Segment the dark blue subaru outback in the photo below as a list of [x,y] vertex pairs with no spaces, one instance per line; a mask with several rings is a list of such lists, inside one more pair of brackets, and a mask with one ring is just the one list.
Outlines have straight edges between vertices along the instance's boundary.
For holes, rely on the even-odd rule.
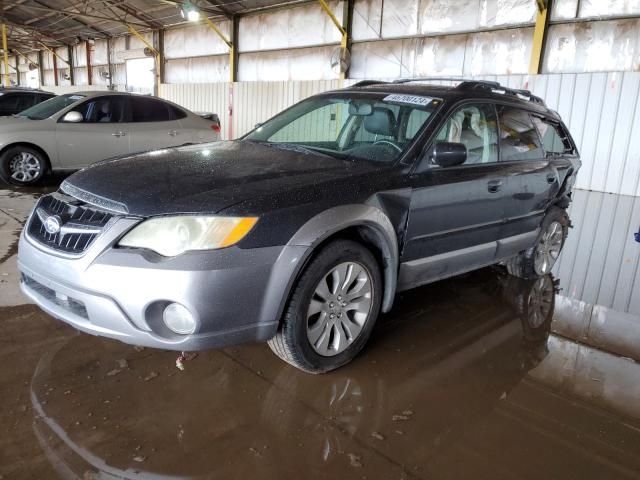
[[492,82],[458,80],[456,86],[444,87],[413,80],[389,82],[363,81],[347,89],[315,95],[278,114],[239,140],[160,150],[101,162],[70,176],[56,192],[39,199],[20,239],[19,260],[22,290],[48,313],[83,331],[139,345],[184,351],[219,347],[250,341],[267,341],[277,356],[308,372],[326,372],[350,362],[365,345],[380,313],[390,311],[397,292],[493,264],[503,264],[512,275],[527,277],[549,274],[560,253],[570,224],[566,211],[580,162],[576,147],[560,116],[528,91],[510,89]]

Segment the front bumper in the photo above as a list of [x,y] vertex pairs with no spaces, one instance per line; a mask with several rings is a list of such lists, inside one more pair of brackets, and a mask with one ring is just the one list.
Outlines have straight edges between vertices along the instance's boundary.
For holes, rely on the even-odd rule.
[[[21,273],[21,288],[24,293],[49,314],[87,333],[113,338],[130,344],[181,351],[200,350],[253,341],[265,341],[275,334],[286,296],[301,260],[307,254],[307,247],[283,246],[245,250],[235,247],[205,252],[192,252],[168,259],[147,251],[132,249],[111,248],[116,241],[135,221],[123,218],[96,239],[83,256],[74,258],[60,256],[22,234],[19,245],[18,266]],[[193,335],[178,335],[167,329],[160,316],[164,306],[175,301],[185,306],[195,315],[198,327]]]

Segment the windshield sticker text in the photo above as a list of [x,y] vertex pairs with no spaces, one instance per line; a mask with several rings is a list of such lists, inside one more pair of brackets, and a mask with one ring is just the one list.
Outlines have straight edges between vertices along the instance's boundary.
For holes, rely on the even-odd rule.
[[382,99],[386,102],[393,102],[425,106],[429,105],[435,98],[429,97],[412,95],[400,94],[391,94]]

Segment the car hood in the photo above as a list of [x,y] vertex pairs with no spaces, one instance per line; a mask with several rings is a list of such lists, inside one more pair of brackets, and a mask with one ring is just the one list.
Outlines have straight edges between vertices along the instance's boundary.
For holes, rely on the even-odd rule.
[[231,141],[160,150],[102,161],[74,174],[63,183],[62,190],[87,202],[139,216],[148,216],[183,213],[216,213],[240,202],[290,190],[314,192],[329,182],[343,182],[346,177],[378,170],[379,166],[367,162],[342,160],[294,147],[288,148],[245,141]]

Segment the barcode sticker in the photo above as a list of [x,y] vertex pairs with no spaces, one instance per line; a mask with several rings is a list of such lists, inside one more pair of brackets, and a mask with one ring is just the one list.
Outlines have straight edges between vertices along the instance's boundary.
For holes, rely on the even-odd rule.
[[393,102],[424,106],[428,105],[435,99],[431,97],[411,95],[401,94],[391,94],[382,99],[386,102]]

